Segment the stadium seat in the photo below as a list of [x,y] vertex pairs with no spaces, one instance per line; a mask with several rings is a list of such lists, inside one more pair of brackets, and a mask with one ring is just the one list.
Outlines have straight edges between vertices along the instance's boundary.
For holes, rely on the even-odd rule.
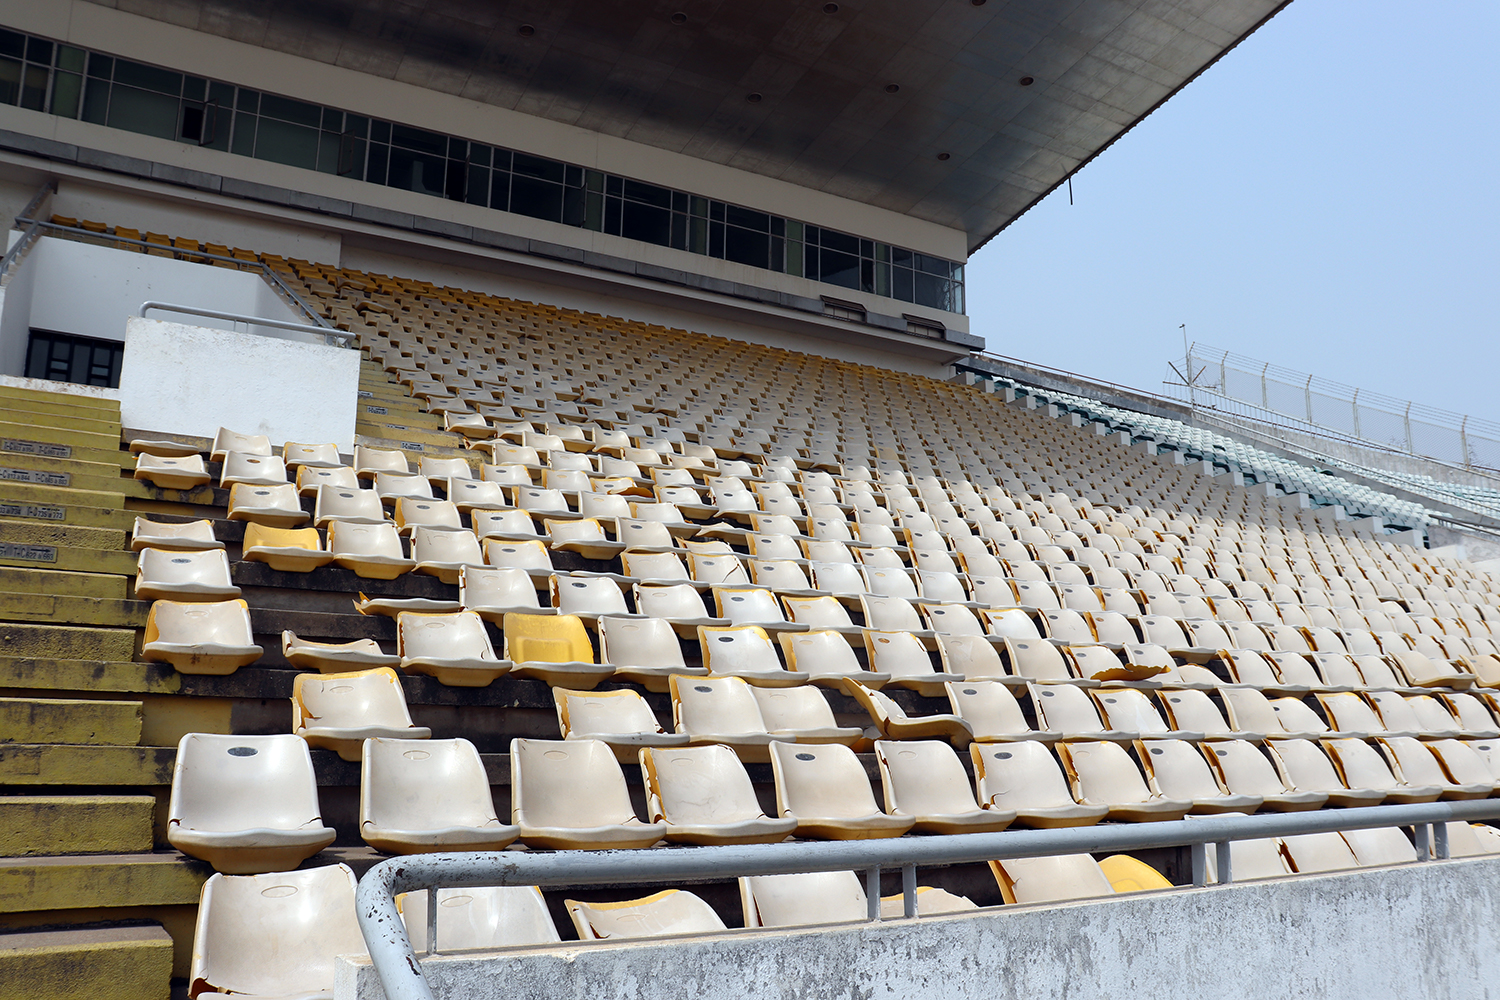
[[258,455],[230,452],[224,457],[220,479],[220,486],[227,489],[235,485],[247,485],[262,486],[289,485],[286,466],[281,458],[268,455]]
[[269,440],[266,436],[240,433],[220,427],[214,437],[210,451],[210,462],[224,462],[229,454],[238,453],[246,455],[270,457],[274,454]]
[[797,824],[796,818],[770,818],[763,813],[744,766],[731,748],[717,743],[703,746],[668,749],[642,749],[638,755],[646,789],[648,813],[653,822],[665,823],[665,839],[672,843],[697,844],[777,843],[791,835]]
[[297,488],[288,482],[277,485],[236,483],[229,488],[228,518],[272,527],[289,528],[304,524],[309,520],[309,515],[303,510]]
[[890,676],[862,668],[843,632],[830,630],[817,630],[801,633],[783,632],[777,637],[783,651],[787,669],[795,672],[808,674],[810,684],[841,689],[841,679],[848,677],[871,689],[878,689],[890,680]]
[[400,656],[384,653],[374,639],[363,639],[342,643],[323,643],[299,638],[293,631],[282,631],[282,652],[287,661],[295,667],[336,673],[366,668],[399,666]]
[[1345,839],[1337,831],[1284,837],[1281,842],[1283,850],[1293,870],[1300,874],[1316,873],[1351,869],[1359,866],[1358,860]]
[[665,823],[642,823],[633,809],[621,767],[609,746],[597,740],[543,741],[514,738],[511,742],[511,774],[514,823],[518,824],[522,841],[532,848],[594,850],[649,847],[665,835]]
[[591,689],[615,672],[609,663],[596,663],[592,647],[582,619],[561,609],[558,615],[508,613],[503,618],[504,652],[506,660],[512,662],[515,676],[536,678],[551,685],[584,690]]
[[334,555],[323,548],[321,536],[316,528],[284,528],[268,527],[258,523],[246,524],[242,548],[242,561],[263,562],[276,572],[308,573],[332,563]]
[[970,748],[979,800],[985,808],[1015,813],[1017,823],[1040,828],[1053,828],[1094,825],[1109,813],[1109,805],[1081,805],[1071,795],[1061,767],[1045,745],[1033,740],[1002,745],[974,743]]
[[131,531],[131,550],[136,552],[148,547],[164,550],[195,550],[224,548],[224,543],[215,537],[213,522],[205,519],[180,523],[157,522],[137,516]]
[[457,585],[463,569],[484,568],[484,559],[478,539],[470,532],[440,529],[423,525],[413,528],[411,535],[411,555],[415,563],[415,572],[434,576],[446,584]]
[[161,600],[151,604],[143,640],[142,658],[149,661],[170,663],[180,674],[226,675],[260,658],[264,650],[254,643],[248,607],[245,601],[183,603]]
[[865,921],[867,917],[867,899],[861,880],[853,871],[741,877],[738,883],[746,928],[799,926]]
[[[439,949],[450,952],[558,943],[560,939],[540,890],[533,886],[441,888],[436,891],[438,908],[437,931]],[[417,891],[397,895],[396,900],[414,950],[418,954],[427,953],[427,892]]]
[[1326,794],[1328,804],[1336,806],[1363,806],[1376,805],[1385,800],[1397,784],[1377,755],[1362,755],[1361,761],[1368,765],[1383,765],[1351,773],[1351,781],[1371,775],[1382,787],[1368,788],[1358,784],[1351,788],[1342,780],[1325,752],[1317,743],[1304,739],[1267,740],[1266,749],[1286,786]]
[[219,872],[239,874],[289,870],[334,842],[336,832],[322,824],[316,781],[307,743],[296,735],[253,736],[188,733],[178,742],[167,819],[167,839],[174,848],[210,864]]
[[552,692],[562,737],[566,740],[589,739],[601,741],[609,745],[621,763],[636,762],[640,749],[650,747],[683,747],[689,742],[687,734],[665,732],[643,696],[631,689],[600,692],[586,692],[553,686]]
[[412,723],[398,674],[387,666],[343,673],[299,674],[293,679],[292,708],[292,730],[312,747],[334,750],[345,761],[361,760],[361,746],[366,739],[377,738],[424,740],[431,736],[431,730]]
[[911,816],[894,816],[881,812],[876,803],[863,767],[852,750],[845,746],[774,743],[769,747],[779,815],[797,818],[796,835],[805,838],[828,839],[876,839],[901,835],[911,829],[916,820]]
[[371,490],[347,487],[329,484],[319,484],[317,488],[313,520],[318,528],[327,528],[334,522],[342,522],[371,525],[381,525],[386,523],[385,513],[379,497]]
[[1193,814],[1213,814],[1231,812],[1254,813],[1263,803],[1263,797],[1256,795],[1232,795],[1223,786],[1196,744],[1181,739],[1148,739],[1135,741],[1136,753],[1144,769],[1148,785],[1152,792],[1165,798],[1190,801]]
[[704,667],[686,667],[678,638],[671,622],[661,618],[622,618],[603,616],[597,622],[600,647],[600,661],[612,667],[615,678],[640,685],[653,692],[662,693],[668,691],[668,680],[672,675],[699,677],[708,673]]
[[360,489],[359,481],[351,467],[344,466],[330,467],[320,467],[305,465],[298,467],[295,481],[295,485],[299,496],[316,498],[320,487],[325,485],[347,491]]
[[372,524],[338,520],[329,523],[327,529],[327,543],[335,564],[363,578],[382,580],[391,580],[410,572],[416,567],[416,561],[406,557],[402,542],[394,524],[387,522]]
[[389,854],[501,850],[517,838],[519,828],[499,822],[491,797],[490,781],[477,750],[465,739],[423,740],[372,737],[363,742],[360,794],[360,835],[369,846]]
[[342,461],[336,445],[332,443],[315,444],[286,442],[283,447],[281,457],[288,468],[300,467],[321,468],[342,468]]
[[808,675],[785,670],[765,629],[753,625],[740,627],[721,627],[699,626],[697,630],[703,665],[711,676],[740,678],[751,684],[779,687],[795,686],[808,683]]
[[332,996],[338,956],[365,957],[366,945],[355,916],[356,877],[350,867],[340,864],[297,871],[283,871],[245,876],[214,874],[203,885],[198,904],[189,977],[192,996],[208,1000],[223,1000],[231,995],[249,998],[311,998]]
[[191,490],[210,482],[211,478],[201,455],[193,454],[170,457],[143,452],[138,454],[133,475],[136,480],[145,481],[160,489]]
[[1099,861],[1099,866],[1115,893],[1135,892],[1174,888],[1171,882],[1149,865],[1129,855],[1114,855]]
[[1192,800],[1168,798],[1148,786],[1128,750],[1115,742],[1058,742],[1056,750],[1068,776],[1074,800],[1085,805],[1106,805],[1110,820],[1137,822],[1168,821],[1182,819],[1193,806]]
[[882,741],[875,741],[875,751],[883,788],[886,811],[892,816],[914,816],[913,832],[942,834],[998,831],[1007,828],[1014,819],[1014,814],[980,807],[965,769],[951,745],[937,741]]
[[638,899],[607,903],[590,903],[566,899],[564,903],[581,941],[630,939],[718,932],[726,927],[714,910],[698,896],[684,890],[669,889]]
[[514,613],[537,615],[552,614],[556,609],[541,607],[533,580],[523,568],[500,568],[466,563],[460,566],[458,573],[459,601],[464,610],[472,611],[491,624],[502,625],[505,614]]
[[925,697],[941,697],[944,693],[943,686],[946,682],[962,680],[962,676],[936,670],[926,647],[917,633],[906,631],[884,631],[865,629],[864,640],[868,663],[874,673],[889,675],[888,686],[910,689]]
[[239,597],[241,590],[231,582],[230,569],[226,552],[222,549],[190,551],[173,551],[144,548],[138,554],[134,591],[137,599],[146,600],[162,599],[183,602],[217,602]]
[[1116,891],[1097,861],[1087,854],[1070,855],[994,861],[990,865],[1005,902],[1011,904],[1049,903],[1111,895]]
[[430,613],[404,611],[397,614],[397,649],[403,672],[431,675],[444,685],[463,687],[485,687],[511,670],[512,662],[496,656],[482,619],[472,612]]

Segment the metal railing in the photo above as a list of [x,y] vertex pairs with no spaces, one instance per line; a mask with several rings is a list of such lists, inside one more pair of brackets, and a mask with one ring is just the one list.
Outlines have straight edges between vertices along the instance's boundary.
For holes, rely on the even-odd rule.
[[409,855],[376,864],[359,882],[356,899],[357,916],[374,968],[388,1000],[432,1000],[433,996],[394,901],[398,893],[428,890],[428,955],[438,954],[436,888],[441,887],[599,885],[630,883],[685,883],[719,881],[744,876],[850,870],[865,872],[869,921],[880,921],[879,875],[882,869],[901,869],[905,918],[917,917],[916,866],[935,866],[1045,856],[1191,846],[1194,886],[1208,885],[1206,844],[1216,844],[1217,882],[1232,882],[1232,841],[1384,827],[1415,827],[1414,861],[1448,858],[1446,822],[1500,819],[1500,798],[1257,815],[1221,815],[1177,821],[858,841],[554,853],[509,852]]
[[147,311],[164,311],[246,323],[247,325],[256,325],[322,335],[326,344],[333,345],[353,341],[355,334],[345,331],[251,315],[157,301],[146,301],[140,305],[137,315],[145,319]]

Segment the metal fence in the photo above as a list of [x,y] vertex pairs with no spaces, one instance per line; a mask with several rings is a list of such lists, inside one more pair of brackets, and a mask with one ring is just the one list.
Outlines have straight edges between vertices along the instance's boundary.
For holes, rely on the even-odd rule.
[[1414,826],[1414,861],[1448,858],[1446,822],[1500,818],[1500,798],[1256,815],[1220,815],[1176,821],[877,840],[587,852],[503,852],[412,855],[387,860],[371,868],[358,883],[356,914],[374,967],[387,1000],[434,1000],[394,900],[402,892],[428,890],[428,954],[438,954],[436,887],[650,884],[721,881],[741,876],[847,870],[864,871],[870,921],[880,921],[879,875],[882,869],[902,870],[905,917],[916,917],[916,867],[1059,855],[1192,846],[1194,885],[1207,885],[1206,843],[1216,844],[1217,880],[1222,884],[1232,881],[1232,841],[1346,830]]
[[1280,424],[1314,434],[1331,435],[1368,446],[1419,456],[1466,469],[1500,470],[1500,423],[1378,394],[1196,342],[1188,348],[1185,368],[1175,374],[1186,382],[1164,381],[1173,396],[1196,406]]

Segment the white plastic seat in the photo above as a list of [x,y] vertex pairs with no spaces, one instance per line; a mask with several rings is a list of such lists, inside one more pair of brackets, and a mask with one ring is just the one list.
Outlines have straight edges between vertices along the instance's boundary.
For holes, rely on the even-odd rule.
[[1283,777],[1260,748],[1243,739],[1207,741],[1200,745],[1205,758],[1214,769],[1222,784],[1231,795],[1246,794],[1262,797],[1263,808],[1276,811],[1299,811],[1319,808],[1330,800],[1327,792],[1301,788],[1291,784]]
[[397,499],[393,512],[393,519],[401,535],[409,536],[419,527],[469,534],[462,527],[460,515],[457,507],[452,502],[422,498],[402,497]]
[[904,739],[946,738],[959,747],[967,746],[974,736],[967,722],[953,714],[939,713],[911,716],[907,714],[903,706],[886,692],[871,690],[852,678],[843,678],[842,683],[844,690],[868,712],[878,732],[887,739],[897,740]]
[[158,489],[191,490],[211,482],[211,477],[201,455],[193,454],[171,457],[143,453],[137,455],[136,464],[133,476],[136,480],[147,481]]
[[979,807],[967,773],[953,748],[949,744],[937,741],[882,741],[875,741],[876,757],[882,782],[886,811],[892,816],[914,816],[913,831],[940,834],[999,831],[1008,827],[1015,817],[1013,813]]
[[626,617],[631,615],[619,584],[607,577],[569,573],[556,573],[549,581],[551,600],[560,615],[572,615],[592,621],[603,615]]
[[400,499],[431,500],[435,499],[429,481],[423,477],[399,472],[381,471],[374,476],[373,490],[384,506],[393,507]]
[[226,675],[260,658],[264,650],[254,642],[248,606],[244,600],[184,603],[160,600],[151,605],[143,639],[142,655],[145,660],[170,663],[180,674]]
[[513,821],[519,826],[521,839],[530,847],[590,850],[650,847],[665,834],[665,823],[641,823],[632,806],[621,767],[607,744],[597,740],[555,741],[512,739],[511,746]]
[[342,522],[377,525],[386,523],[385,513],[379,497],[371,490],[321,484],[317,489],[314,513],[314,522],[317,527],[324,528],[335,522]]
[[342,461],[335,443],[301,443],[285,442],[282,451],[282,458],[287,468],[334,468],[341,467]]
[[288,485],[286,466],[281,458],[270,455],[254,455],[231,451],[223,460],[219,486],[226,489],[237,484],[266,486],[279,485]]
[[433,614],[405,611],[397,615],[397,650],[403,672],[431,675],[444,685],[464,687],[483,687],[509,672],[512,663],[496,656],[482,619],[474,612],[442,613]]
[[444,485],[446,498],[462,513],[483,509],[500,509],[509,506],[502,487],[498,484],[475,479],[454,476],[447,479]]
[[1337,832],[1326,832],[1285,837],[1281,839],[1283,850],[1295,872],[1302,874],[1344,870],[1359,867],[1359,862],[1346,840]]
[[665,824],[665,839],[670,843],[702,844],[778,843],[791,835],[797,824],[796,818],[770,818],[763,813],[745,767],[732,749],[719,743],[704,746],[640,750],[639,759],[646,790],[648,813],[652,821]]
[[398,450],[378,449],[356,444],[354,452],[354,469],[359,479],[374,479],[382,472],[405,476],[412,475],[409,463],[404,453]]
[[794,688],[745,685],[757,704],[766,729],[774,736],[793,739],[800,743],[817,743],[834,742],[848,745],[864,739],[864,729],[857,727],[839,727],[822,691],[812,685]]
[[457,576],[460,603],[464,610],[473,611],[486,621],[500,625],[506,613],[551,614],[555,609],[541,607],[533,580],[524,569],[465,564],[460,566]]
[[[1328,804],[1338,806],[1362,806],[1377,805],[1386,799],[1391,788],[1348,787],[1324,751],[1317,743],[1304,739],[1267,740],[1266,748],[1284,782],[1289,786],[1328,794]],[[1386,783],[1390,786],[1397,784],[1387,768],[1384,773]],[[1380,763],[1378,754],[1373,754],[1374,762]],[[1351,741],[1371,749],[1361,741]]]
[[244,434],[220,426],[213,440],[210,452],[210,461],[223,462],[228,455],[235,452],[259,456],[271,456],[273,452],[268,436],[262,435]]
[[1111,895],[1116,891],[1098,863],[1088,854],[1013,859],[991,862],[991,867],[1006,904],[1049,903]]
[[418,526],[412,531],[411,550],[416,572],[434,576],[449,585],[458,584],[461,573],[466,569],[485,569],[484,559],[478,538],[468,532]]
[[795,733],[771,734],[749,685],[741,678],[730,676],[690,677],[673,675],[668,682],[673,708],[674,729],[677,733],[687,735],[692,745],[719,744],[732,748],[742,761],[759,763],[768,761],[768,744],[781,740],[796,741]]
[[1068,775],[1074,799],[1083,805],[1106,805],[1110,820],[1137,822],[1169,821],[1181,819],[1192,807],[1192,801],[1168,798],[1150,788],[1125,748],[1116,743],[1080,741],[1057,743],[1058,755]]
[[328,523],[327,543],[335,564],[363,578],[386,580],[394,579],[415,569],[416,561],[406,557],[401,539],[394,524],[386,522],[376,524],[360,523],[339,520]]
[[495,510],[491,509],[471,510],[471,522],[475,535],[482,540],[523,541],[537,540],[541,537],[530,515],[518,509]]
[[867,919],[867,899],[860,877],[853,872],[838,871],[745,877],[738,879],[745,927],[776,927],[861,922]]
[[356,490],[361,488],[353,469],[347,466],[321,467],[305,465],[298,467],[295,482],[299,496],[317,498],[320,487],[325,485],[343,490]]
[[311,518],[303,509],[295,486],[289,483],[274,485],[238,483],[230,487],[228,518],[272,527],[289,528],[304,524]]
[[962,676],[938,671],[934,667],[926,647],[916,633],[905,631],[890,631],[865,629],[864,640],[868,662],[872,671],[889,676],[888,686],[912,689],[925,697],[940,697],[944,695],[943,684],[948,681],[963,680]]
[[390,854],[499,850],[517,839],[519,828],[500,823],[493,804],[487,772],[474,745],[464,739],[428,740],[369,738],[363,742],[360,794],[360,833],[366,844]]
[[1135,749],[1145,771],[1148,786],[1152,792],[1165,798],[1190,801],[1193,814],[1215,814],[1229,812],[1254,812],[1265,801],[1258,795],[1232,795],[1226,790],[1217,774],[1210,766],[1197,745],[1182,739],[1149,739],[1135,742]]
[[552,690],[561,735],[566,740],[591,739],[607,743],[622,763],[634,763],[640,750],[649,747],[682,747],[690,741],[686,734],[666,732],[643,697],[632,689],[598,692],[583,692],[555,686]]
[[296,735],[249,736],[188,733],[178,742],[168,814],[167,839],[175,849],[211,864],[217,871],[233,874],[290,870],[334,841],[335,831],[322,824],[317,787],[307,743]]
[[565,905],[581,940],[615,940],[722,932],[726,927],[715,911],[697,895],[684,890],[668,889],[642,898],[608,903],[594,903],[566,900]]
[[711,676],[734,676],[753,684],[771,686],[793,686],[808,683],[808,676],[785,669],[766,631],[758,625],[738,627],[714,627],[700,626],[697,630],[703,664]]
[[728,625],[728,620],[708,615],[702,594],[692,584],[650,585],[637,583],[631,588],[638,614],[668,621],[680,637],[690,640],[697,639],[697,630],[700,626],[721,627]]
[[387,666],[368,670],[325,674],[299,674],[294,678],[292,698],[293,732],[307,741],[309,746],[333,750],[345,761],[361,760],[361,745],[367,738],[387,738],[424,740],[432,736],[429,728],[415,726],[412,722],[398,675]]
[[148,547],[163,550],[182,550],[187,551],[225,548],[224,543],[216,538],[212,521],[204,519],[185,523],[173,523],[157,522],[139,516],[135,519],[131,532],[131,550],[136,552]]
[[282,631],[282,652],[287,661],[295,667],[335,673],[369,668],[399,666],[400,656],[384,653],[377,642],[371,639],[362,639],[344,643],[323,643],[299,638],[293,631]]
[[167,551],[145,548],[138,553],[135,592],[136,599],[149,600],[164,599],[185,602],[212,602],[239,597],[240,589],[231,582],[229,562],[224,549],[193,551]]
[[788,670],[808,674],[810,683],[842,690],[841,679],[849,677],[872,689],[878,689],[891,679],[888,675],[865,669],[861,666],[844,634],[830,630],[816,630],[801,633],[783,632],[778,637]]
[[1049,828],[1094,825],[1109,813],[1108,805],[1079,804],[1071,794],[1062,769],[1047,747],[1040,742],[1023,741],[1009,744],[973,744],[970,748],[979,800],[985,807],[1015,813],[1017,822],[1027,826]]
[[[559,943],[560,938],[539,888],[532,886],[441,888],[437,891],[438,916],[437,923],[438,946],[443,953]],[[427,894],[424,890],[397,895],[396,900],[415,953],[428,952],[427,931]]]
[[954,714],[971,731],[973,740],[981,742],[1010,742],[1023,739],[1041,740],[1045,742],[1055,741],[1058,734],[1033,730],[1027,722],[1017,699],[1008,686],[1000,681],[984,679],[968,679],[946,684],[945,691]]
[[779,815],[797,819],[796,833],[798,837],[824,839],[876,839],[900,836],[912,828],[916,820],[911,816],[893,816],[879,811],[863,766],[850,748],[839,745],[810,745],[774,743],[769,747]]
[[351,869],[341,864],[303,870],[243,876],[215,874],[204,883],[198,905],[189,978],[196,996],[208,1000],[227,1000],[231,995],[249,1000],[310,1000],[332,997],[337,957],[361,958],[368,953],[357,921],[355,901],[356,879]]
[[640,684],[650,691],[661,693],[668,691],[668,680],[672,675],[693,676],[707,676],[705,667],[686,667],[676,632],[669,621],[659,618],[623,618],[604,616],[597,621],[601,662],[612,666],[614,676],[620,680]]

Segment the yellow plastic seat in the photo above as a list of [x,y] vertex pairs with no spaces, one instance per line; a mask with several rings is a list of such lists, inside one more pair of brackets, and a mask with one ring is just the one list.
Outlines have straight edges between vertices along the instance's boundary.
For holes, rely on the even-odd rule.
[[[438,944],[443,953],[559,943],[560,938],[539,888],[532,886],[441,888],[437,890],[438,919],[437,924]],[[427,953],[427,892],[417,891],[397,895],[396,900],[414,950],[418,954]]]
[[385,513],[378,496],[371,490],[321,483],[317,487],[313,519],[317,527],[324,528],[335,522],[377,525],[386,523]]
[[210,864],[218,871],[233,874],[290,870],[334,841],[335,831],[322,824],[315,776],[307,743],[295,735],[250,736],[189,733],[178,742],[168,812],[167,839],[174,848]]
[[299,674],[294,678],[292,698],[293,732],[307,741],[309,746],[336,751],[343,760],[356,761],[361,760],[361,746],[367,738],[426,740],[432,735],[430,729],[412,724],[398,674],[387,666],[368,670],[341,673]]
[[1049,828],[1094,825],[1109,813],[1108,805],[1081,804],[1072,797],[1061,767],[1045,745],[1031,740],[1007,744],[973,744],[970,748],[979,800],[985,807],[1015,813],[1017,822],[1027,826]]
[[886,811],[893,816],[910,816],[914,818],[913,831],[940,834],[999,831],[1008,827],[1015,817],[1013,813],[981,808],[977,802],[966,771],[952,747],[940,741],[881,741],[875,743],[876,758],[882,782]]
[[431,675],[444,685],[464,687],[484,687],[511,670],[510,660],[497,658],[481,618],[472,612],[430,613],[404,611],[397,614],[397,648],[403,672]]
[[1099,866],[1115,893],[1123,893],[1175,888],[1173,884],[1158,871],[1146,863],[1128,855],[1112,855],[1098,862]]
[[1050,903],[1112,895],[1116,890],[1099,864],[1088,854],[991,861],[990,865],[1006,904]]
[[270,527],[257,523],[251,523],[246,526],[241,559],[248,562],[261,562],[278,572],[307,573],[331,563],[335,556],[323,548],[319,532],[314,528],[284,528]]
[[663,823],[642,823],[634,810],[619,762],[606,744],[597,740],[554,741],[512,739],[511,748],[513,820],[520,828],[520,838],[531,848],[594,850],[649,847],[661,839],[666,830]]
[[211,478],[201,455],[159,456],[144,451],[137,455],[136,465],[133,476],[136,480],[147,481],[159,489],[191,490],[210,482]]
[[513,663],[514,676],[534,678],[555,686],[584,690],[591,689],[614,672],[612,665],[595,662],[593,648],[582,620],[576,616],[564,613],[551,615],[508,613],[503,618],[504,657]]
[[188,551],[225,548],[224,543],[216,538],[212,521],[206,519],[180,523],[155,522],[143,517],[136,517],[131,532],[131,550],[137,552],[147,547],[163,550],[175,550]]
[[552,690],[561,736],[566,740],[591,739],[607,743],[622,763],[634,763],[641,748],[653,747],[680,747],[688,744],[689,738],[686,734],[665,732],[643,697],[632,689],[600,692],[583,692],[555,686]]
[[705,667],[686,667],[678,637],[671,622],[660,618],[624,618],[604,616],[597,621],[601,662],[612,666],[615,679],[643,685],[648,691],[660,693],[667,692],[670,676],[708,676]]
[[260,658],[263,649],[254,643],[248,605],[244,600],[184,603],[160,600],[151,605],[143,639],[142,656],[149,661],[170,663],[180,674],[226,675]]
[[777,742],[769,747],[778,811],[781,816],[797,818],[796,835],[805,838],[830,839],[877,839],[900,836],[912,828],[916,820],[914,816],[895,816],[879,811],[863,767],[852,750],[842,745],[808,745]]
[[229,563],[224,549],[193,551],[164,551],[147,547],[138,553],[135,593],[137,599],[148,600],[164,599],[191,602],[212,602],[239,597],[240,589],[231,582]]
[[733,750],[719,743],[704,746],[664,749],[644,748],[638,753],[646,790],[648,814],[653,821],[665,824],[665,839],[672,843],[703,844],[778,843],[791,835],[797,824],[796,818],[770,818],[763,813],[746,770]]
[[719,932],[726,927],[714,910],[698,896],[684,890],[668,889],[642,898],[609,903],[590,903],[566,899],[564,904],[582,941],[645,938]]
[[1183,818],[1192,807],[1192,801],[1168,798],[1150,789],[1126,749],[1115,742],[1060,742],[1055,748],[1068,776],[1073,798],[1083,805],[1106,805],[1110,820],[1136,822],[1170,821]]
[[467,739],[425,740],[372,737],[363,741],[360,793],[360,833],[366,844],[390,854],[501,850],[518,837],[519,827],[500,823],[492,801],[489,778],[477,750]]
[[214,875],[204,883],[198,906],[189,979],[193,996],[208,1000],[224,1000],[231,995],[253,1000],[260,998],[314,998],[332,996],[338,956],[358,958],[368,954],[357,920],[355,902],[356,879],[351,869],[341,864],[297,871],[281,871],[251,876]]
[[400,656],[383,653],[377,641],[370,639],[361,639],[343,643],[323,643],[299,638],[293,631],[282,631],[282,650],[284,658],[294,667],[317,670],[324,673],[334,673],[378,667],[395,667],[400,665]]
[[401,540],[394,525],[388,522],[370,524],[345,521],[331,521],[327,528],[327,544],[336,564],[364,578],[386,580],[394,579],[415,569],[416,561],[405,556]]

